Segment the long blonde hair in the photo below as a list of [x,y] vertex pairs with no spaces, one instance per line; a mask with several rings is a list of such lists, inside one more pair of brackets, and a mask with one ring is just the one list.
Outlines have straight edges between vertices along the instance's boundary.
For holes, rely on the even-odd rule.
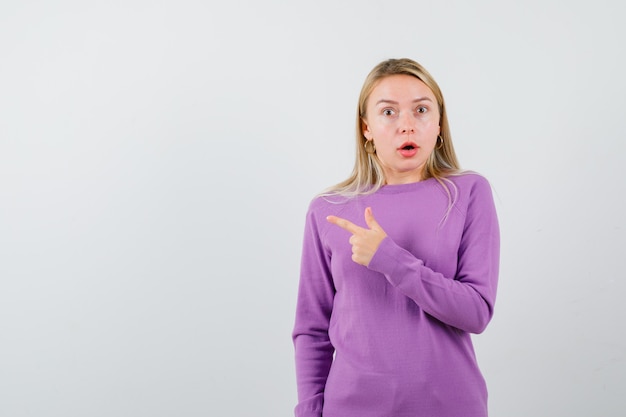
[[444,182],[447,176],[459,173],[460,168],[452,142],[443,95],[438,85],[426,69],[416,62],[408,58],[385,60],[373,68],[366,78],[361,90],[358,103],[356,126],[356,161],[352,172],[349,178],[326,190],[322,195],[332,195],[353,196],[372,193],[376,191],[386,183],[382,166],[376,154],[366,153],[365,146],[366,139],[363,133],[363,121],[367,111],[366,104],[371,93],[382,79],[389,76],[401,74],[413,76],[425,83],[432,91],[437,101],[440,115],[439,125],[441,138],[443,143],[436,146],[426,163],[422,180],[434,178],[443,185],[450,197],[450,192]]

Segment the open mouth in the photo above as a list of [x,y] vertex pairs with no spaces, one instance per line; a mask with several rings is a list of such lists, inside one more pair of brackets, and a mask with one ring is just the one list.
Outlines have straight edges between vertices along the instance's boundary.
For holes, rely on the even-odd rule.
[[398,149],[399,154],[403,157],[406,158],[410,158],[414,157],[417,153],[418,151],[418,147],[416,143],[411,142],[407,141],[407,142],[403,143]]
[[415,143],[411,142],[404,142],[399,149],[408,151],[413,150],[417,148],[417,146]]

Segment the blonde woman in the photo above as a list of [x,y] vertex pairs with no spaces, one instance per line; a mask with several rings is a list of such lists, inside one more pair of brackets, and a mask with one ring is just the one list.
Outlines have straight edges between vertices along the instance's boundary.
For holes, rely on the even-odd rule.
[[299,288],[293,337],[295,350],[298,402],[294,413],[298,417],[487,417],[487,389],[475,357],[470,334],[483,332],[492,317],[496,294],[499,263],[499,227],[490,186],[485,177],[460,170],[451,139],[442,93],[431,75],[418,63],[409,59],[391,59],[378,64],[366,78],[359,98],[357,120],[357,151],[354,169],[350,178],[323,193],[311,202],[306,218]]

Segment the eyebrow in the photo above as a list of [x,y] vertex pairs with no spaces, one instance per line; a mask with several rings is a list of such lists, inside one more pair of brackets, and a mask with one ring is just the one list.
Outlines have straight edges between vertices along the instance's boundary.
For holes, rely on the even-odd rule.
[[[384,104],[400,104],[396,101],[387,99],[382,99],[378,101],[377,101],[375,105]],[[428,97],[420,97],[413,100],[412,103],[417,103],[423,101],[428,101],[432,102],[432,100]]]

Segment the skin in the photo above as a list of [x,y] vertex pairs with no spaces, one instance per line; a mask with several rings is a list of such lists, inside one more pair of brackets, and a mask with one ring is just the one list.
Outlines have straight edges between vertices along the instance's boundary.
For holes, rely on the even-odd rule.
[[370,207],[367,207],[364,214],[367,228],[363,228],[345,219],[335,216],[328,216],[327,219],[330,223],[335,224],[353,234],[348,241],[352,246],[352,260],[358,264],[368,266],[372,258],[376,252],[380,244],[387,235],[375,219]]
[[[382,79],[371,93],[366,105],[366,117],[362,118],[363,134],[367,140],[373,140],[376,147],[376,154],[383,168],[387,184],[405,184],[421,181],[426,162],[433,151],[440,131],[438,103],[432,91],[418,78],[408,75],[392,75]],[[367,207],[364,214],[367,228],[363,228],[345,219],[329,215],[326,220],[352,233],[349,242],[352,246],[352,261],[367,267],[380,244],[387,235],[383,229],[374,218],[371,208]],[[403,150],[405,144],[413,144],[415,151]]]

